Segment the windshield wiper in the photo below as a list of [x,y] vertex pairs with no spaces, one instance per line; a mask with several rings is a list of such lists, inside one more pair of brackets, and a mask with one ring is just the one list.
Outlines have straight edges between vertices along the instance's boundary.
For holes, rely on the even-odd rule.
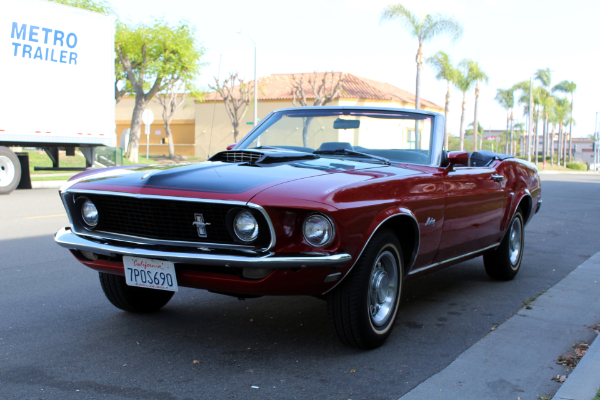
[[327,150],[317,150],[312,153],[316,154],[320,154],[343,155],[355,155],[377,160],[381,162],[386,165],[390,165],[389,159],[382,157],[376,156],[371,154],[359,152],[354,150],[347,149],[343,149]]

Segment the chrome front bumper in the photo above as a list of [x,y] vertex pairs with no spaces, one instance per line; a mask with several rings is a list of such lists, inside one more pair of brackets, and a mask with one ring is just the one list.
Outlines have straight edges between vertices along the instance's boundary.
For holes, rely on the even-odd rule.
[[134,247],[134,244],[125,242],[117,246],[103,241],[87,239],[72,232],[70,228],[62,228],[54,234],[55,242],[62,247],[72,250],[80,250],[108,256],[125,255],[160,259],[180,263],[214,266],[251,268],[289,268],[322,267],[340,266],[350,261],[352,257],[348,254],[322,255],[307,255],[283,257],[270,253],[256,256],[212,254],[201,252],[173,252]]

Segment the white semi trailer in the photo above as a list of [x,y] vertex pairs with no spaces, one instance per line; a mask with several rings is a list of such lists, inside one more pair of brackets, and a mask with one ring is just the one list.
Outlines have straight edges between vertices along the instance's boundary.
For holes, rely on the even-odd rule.
[[0,3],[0,69],[3,89],[0,98],[0,194],[8,194],[17,187],[21,178],[21,168],[18,158],[7,146],[42,147],[53,161],[53,169],[59,169],[59,150],[64,148],[68,155],[73,155],[77,146],[86,157],[87,168],[93,166],[94,148],[98,146],[116,146],[114,110],[114,31],[114,17],[42,0],[5,0]]

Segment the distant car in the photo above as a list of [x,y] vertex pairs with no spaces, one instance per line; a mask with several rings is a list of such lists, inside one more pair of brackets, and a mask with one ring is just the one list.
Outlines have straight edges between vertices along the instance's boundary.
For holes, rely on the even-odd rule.
[[244,298],[266,295],[312,295],[327,299],[330,322],[344,345],[371,349],[384,343],[394,325],[405,280],[482,255],[489,277],[505,281],[514,278],[522,264],[525,226],[542,205],[540,179],[534,164],[510,156],[488,152],[447,152],[442,149],[444,117],[434,112],[366,107],[305,107],[274,111],[230,150],[219,152],[205,162],[163,166],[123,167],[77,174],[60,192],[72,226],[57,231],[54,239],[88,267],[100,271],[100,281],[107,298],[118,308],[132,312],[153,312],[164,306],[181,285]]

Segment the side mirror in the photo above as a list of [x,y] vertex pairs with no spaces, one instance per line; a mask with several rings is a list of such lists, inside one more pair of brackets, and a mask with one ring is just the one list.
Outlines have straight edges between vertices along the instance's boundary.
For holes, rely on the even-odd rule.
[[469,154],[468,152],[458,151],[453,151],[448,153],[448,161],[450,169],[451,169],[456,165],[468,165],[469,163]]
[[229,145],[225,148],[228,150],[232,150],[237,144],[238,143],[234,143]]

